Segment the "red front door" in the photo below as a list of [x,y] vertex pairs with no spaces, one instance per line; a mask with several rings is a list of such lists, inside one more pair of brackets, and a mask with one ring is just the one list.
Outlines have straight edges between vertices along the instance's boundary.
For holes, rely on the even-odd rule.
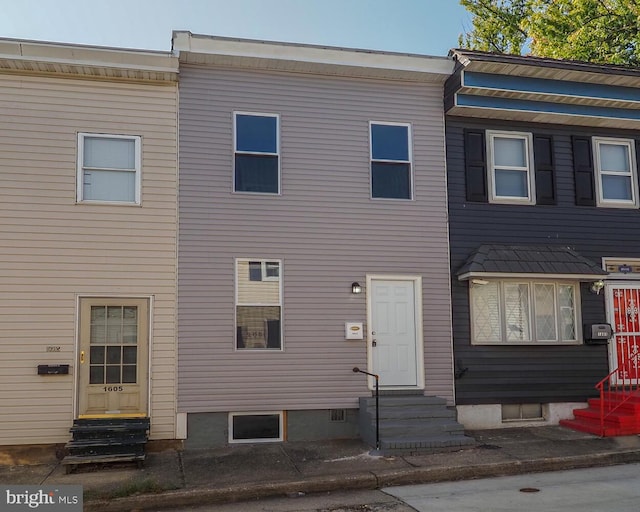
[[615,372],[613,382],[619,384],[637,383],[639,375],[638,369],[640,354],[640,284],[612,284],[608,289],[608,300],[609,320],[615,333],[609,345],[609,351],[610,371]]

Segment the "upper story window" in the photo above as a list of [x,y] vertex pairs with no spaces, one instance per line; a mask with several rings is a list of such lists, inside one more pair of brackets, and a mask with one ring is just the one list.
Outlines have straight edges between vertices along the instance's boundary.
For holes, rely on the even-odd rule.
[[634,152],[634,141],[629,139],[622,139],[598,137],[593,137],[593,146],[598,206],[625,207],[638,207],[638,190],[636,172],[636,164]]
[[487,141],[489,196],[490,202],[501,203],[518,203],[535,204],[535,184],[532,149],[532,137],[531,133],[509,132],[487,131]]
[[279,116],[275,114],[263,114],[234,112],[234,191],[239,192],[248,192],[276,194],[280,193],[279,132]]
[[578,285],[574,282],[556,281],[512,280],[489,280],[480,284],[470,283],[470,295],[472,344],[526,344],[537,343],[574,344],[579,342],[579,308]]
[[236,349],[273,349],[280,350],[282,346],[282,333],[281,329],[282,305],[281,261],[273,260],[259,260],[237,259],[236,264]]
[[398,124],[370,122],[371,179],[371,198],[401,199],[412,199],[412,172],[410,142],[410,126],[406,124]]
[[93,202],[135,204],[140,204],[141,198],[140,188],[141,178],[141,137],[137,136],[114,135],[79,133],[78,138],[77,202]]

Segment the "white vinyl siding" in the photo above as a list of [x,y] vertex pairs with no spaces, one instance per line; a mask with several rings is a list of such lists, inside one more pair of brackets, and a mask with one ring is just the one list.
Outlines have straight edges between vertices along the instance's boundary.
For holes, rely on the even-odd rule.
[[639,207],[638,192],[637,171],[635,153],[635,144],[633,140],[598,137],[593,137],[593,144],[598,206],[607,207],[620,207],[635,208]]
[[[420,275],[430,285],[423,290],[426,393],[445,397],[453,404],[453,383],[448,243],[446,223],[446,196],[442,86],[437,84],[230,69],[185,65],[181,67],[180,100],[180,220],[181,224],[179,288],[180,364],[179,407],[182,412],[211,412],[358,408],[358,397],[367,393],[367,379],[352,373],[353,366],[367,367],[366,343],[344,342],[345,321],[366,321],[366,294],[351,294],[351,282],[364,283],[366,274]],[[272,258],[281,260],[286,273],[282,290],[285,351],[235,350],[234,345],[235,258],[240,257]],[[229,112],[239,111],[278,112],[281,120],[282,195],[232,193],[234,185],[229,172],[233,143]],[[368,179],[370,171],[369,122],[381,119],[399,119],[411,124],[414,201],[372,201]]]
[[506,280],[481,280],[477,283],[470,281],[469,288],[471,312],[472,344],[506,344],[510,345],[538,343],[563,344],[574,344],[579,342],[579,329],[580,315],[577,283],[569,282]]
[[535,176],[533,164],[533,135],[529,133],[498,131],[486,131],[487,142],[489,197],[490,202],[499,203],[535,204]]
[[[153,316],[151,320],[151,439],[175,438],[176,343],[175,338],[177,183],[177,91],[175,83],[149,85],[92,80],[10,75],[0,75],[0,219],[3,241],[0,245],[0,360],[0,402],[2,406],[0,445],[55,443],[67,443],[74,414],[74,393],[77,376],[75,346],[77,326],[78,297],[153,297]],[[112,204],[76,204],[78,133],[133,133],[143,138],[142,156],[146,170],[143,177],[144,207],[128,208]],[[70,375],[36,376],[37,364],[70,364]]]

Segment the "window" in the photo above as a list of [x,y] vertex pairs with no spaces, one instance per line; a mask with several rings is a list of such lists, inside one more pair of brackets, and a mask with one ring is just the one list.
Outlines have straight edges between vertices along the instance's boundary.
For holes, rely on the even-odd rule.
[[490,189],[490,201],[498,203],[520,203],[535,204],[535,187],[533,167],[532,144],[532,135],[528,133],[487,131],[487,140],[488,169]]
[[234,148],[235,152],[234,167],[234,191],[239,192],[246,192],[280,194],[279,164],[279,117],[274,114],[263,114],[241,113],[235,112],[234,117]]
[[371,122],[370,127],[371,177],[371,198],[400,199],[412,199],[412,179],[410,145],[410,128],[408,124],[375,123]]
[[137,136],[107,135],[79,133],[78,138],[77,202],[97,202],[135,204],[140,204],[141,160],[141,138]]
[[283,440],[283,412],[274,412],[272,413],[229,413],[229,443],[235,443],[275,442]]
[[280,350],[282,346],[281,322],[282,310],[281,262],[272,260],[258,260],[238,259],[236,263],[236,349],[271,349]]
[[578,296],[578,283],[566,282],[515,280],[483,280],[482,284],[470,283],[470,297],[472,337],[472,344],[517,344],[540,343],[577,343],[579,339]]
[[249,281],[279,281],[279,262],[263,261],[249,261]]
[[634,144],[632,140],[593,137],[593,141],[596,178],[596,185],[598,189],[598,206],[626,207],[638,207],[638,195],[636,173],[636,164],[634,152]]

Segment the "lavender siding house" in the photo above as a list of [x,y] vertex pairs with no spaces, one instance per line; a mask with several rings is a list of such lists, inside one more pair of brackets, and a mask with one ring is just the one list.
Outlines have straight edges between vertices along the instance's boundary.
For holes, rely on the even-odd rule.
[[[396,393],[408,403],[425,401],[444,410],[454,405],[443,103],[443,84],[454,68],[452,60],[444,58],[220,38],[175,31],[172,46],[180,62],[179,305],[179,372],[178,425],[188,448],[239,442],[298,440],[368,436],[363,421],[374,380],[353,370],[354,366],[380,376],[380,389]],[[455,417],[430,421],[444,431],[455,422]],[[390,424],[385,439],[397,435]]]

